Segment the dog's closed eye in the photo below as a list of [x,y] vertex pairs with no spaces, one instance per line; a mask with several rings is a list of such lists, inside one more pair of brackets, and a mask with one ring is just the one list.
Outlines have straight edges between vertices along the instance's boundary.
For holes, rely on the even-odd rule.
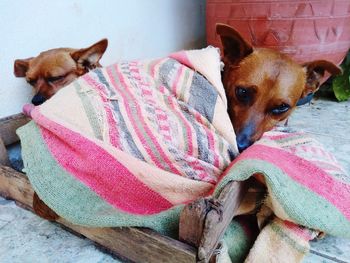
[[27,81],[30,85],[35,86],[35,85],[37,81],[37,79],[27,79]]
[[276,107],[271,109],[271,113],[274,115],[278,115],[282,114],[286,112],[291,108],[290,105],[286,104],[287,103],[284,103],[280,104],[280,105]]
[[62,80],[66,77],[64,76],[54,76],[56,77],[51,77],[47,78],[47,81],[51,83],[57,82]]

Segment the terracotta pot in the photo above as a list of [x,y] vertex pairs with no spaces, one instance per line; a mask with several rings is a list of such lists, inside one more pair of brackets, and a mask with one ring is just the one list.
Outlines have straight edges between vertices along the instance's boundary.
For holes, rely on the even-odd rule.
[[215,33],[215,23],[225,23],[232,26],[237,30],[248,40],[255,46],[274,48],[288,54],[299,62],[304,62],[319,59],[326,59],[338,64],[342,61],[350,46],[350,0],[345,0],[271,0],[207,0],[207,12],[206,16],[207,26],[207,43],[216,46],[220,46],[220,40]]

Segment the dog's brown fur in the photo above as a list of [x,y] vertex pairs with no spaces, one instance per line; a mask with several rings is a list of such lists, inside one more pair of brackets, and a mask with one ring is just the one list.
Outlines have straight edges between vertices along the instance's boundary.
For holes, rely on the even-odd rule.
[[25,77],[28,83],[34,87],[36,94],[31,102],[36,105],[41,104],[44,100],[49,98],[55,94],[58,90],[67,85],[80,76],[85,74],[91,69],[101,66],[99,62],[107,47],[108,43],[107,39],[104,39],[89,47],[81,49],[63,48],[52,49],[41,53],[36,57],[25,59],[16,59],[14,65],[14,73],[16,77]]
[[225,65],[222,79],[225,89],[228,101],[228,111],[236,133],[238,146],[241,152],[246,148],[261,137],[263,133],[269,130],[279,122],[286,119],[294,109],[299,99],[318,89],[321,79],[326,71],[334,75],[341,73],[341,69],[332,63],[324,60],[315,61],[299,65],[286,55],[274,50],[262,48],[254,48],[243,39],[237,31],[226,25],[218,24],[216,30],[221,39],[223,47],[223,60]]

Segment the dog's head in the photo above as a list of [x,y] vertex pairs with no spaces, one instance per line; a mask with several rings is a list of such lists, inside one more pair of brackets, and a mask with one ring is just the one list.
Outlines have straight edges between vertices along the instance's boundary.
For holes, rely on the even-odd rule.
[[42,103],[47,99],[54,95],[58,90],[67,85],[80,76],[86,73],[91,69],[102,66],[98,63],[109,44],[106,38],[89,47],[81,49],[63,48],[52,49],[41,53],[36,57],[25,59],[16,59],[14,65],[14,73],[16,77],[25,77],[28,83],[34,87],[35,91],[35,95],[32,101],[33,105],[38,105]]
[[300,65],[287,56],[277,51],[263,48],[254,48],[246,41],[232,28],[226,25],[221,24],[217,24],[216,30],[221,39],[223,47],[223,61],[225,65],[222,78],[228,101],[228,110],[237,138],[238,149],[242,151],[261,137],[264,132],[269,130],[274,127],[277,123],[287,118],[295,107],[298,100],[317,90],[326,70],[333,75],[341,73],[341,69],[332,63],[324,60],[320,60],[307,63]]

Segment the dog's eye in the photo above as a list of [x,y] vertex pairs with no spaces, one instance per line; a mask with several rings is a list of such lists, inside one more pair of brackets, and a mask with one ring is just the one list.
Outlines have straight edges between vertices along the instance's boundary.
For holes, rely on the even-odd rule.
[[282,104],[272,109],[271,108],[271,113],[275,115],[277,115],[287,112],[290,108],[291,107],[287,104],[283,103]]
[[35,86],[35,85],[37,81],[38,80],[32,79],[27,79],[27,81],[30,85]]
[[237,86],[235,90],[235,93],[237,100],[245,104],[249,103],[249,102],[251,99],[251,93],[249,89],[239,86]]
[[58,76],[54,77],[51,77],[47,78],[47,81],[50,82],[56,82],[64,79],[64,76]]

